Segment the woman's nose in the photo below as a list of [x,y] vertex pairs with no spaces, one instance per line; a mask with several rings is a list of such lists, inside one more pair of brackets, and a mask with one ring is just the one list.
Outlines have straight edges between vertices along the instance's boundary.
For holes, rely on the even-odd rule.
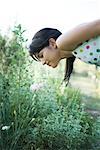
[[41,61],[44,66],[46,64],[45,60],[43,60]]

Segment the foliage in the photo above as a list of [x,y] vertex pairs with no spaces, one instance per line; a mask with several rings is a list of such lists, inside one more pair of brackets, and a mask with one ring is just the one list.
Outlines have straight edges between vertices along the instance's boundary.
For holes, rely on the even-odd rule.
[[28,67],[29,63],[27,59],[27,55],[24,50],[26,50],[24,45],[26,41],[23,37],[24,30],[22,28],[20,24],[14,28],[13,32],[14,34],[12,39],[10,40],[6,38],[1,36],[0,44],[1,48],[0,53],[1,53],[0,58],[1,56],[0,65],[1,69],[0,78],[0,149],[3,150],[74,150],[86,149],[87,150],[95,146],[95,140],[96,136],[99,140],[100,134],[100,130],[99,119],[97,122],[90,116],[84,111],[84,107],[81,103],[81,96],[79,91],[72,89],[67,88],[62,90],[57,86],[57,82],[49,78],[49,80],[45,80],[44,87],[38,90],[34,90],[33,93],[30,90],[30,85],[32,78],[28,76],[29,72],[29,68]]

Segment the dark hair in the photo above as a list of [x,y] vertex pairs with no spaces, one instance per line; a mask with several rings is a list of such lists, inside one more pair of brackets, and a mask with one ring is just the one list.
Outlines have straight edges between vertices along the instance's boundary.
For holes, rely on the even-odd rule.
[[[33,59],[37,61],[39,59],[36,57],[36,53],[39,53],[44,47],[49,46],[49,40],[50,38],[54,38],[55,40],[62,34],[59,30],[52,28],[44,28],[40,30],[34,35],[33,39],[32,37],[32,42],[29,47],[29,51],[30,55]],[[73,56],[74,57],[70,57],[66,59],[66,64],[65,71],[64,82],[65,80],[68,84],[70,78],[71,72],[72,74],[74,59],[75,61],[75,57]]]
[[50,38],[54,38],[55,40],[62,34],[59,30],[52,28],[44,28],[40,30],[34,35],[34,37],[32,39],[32,43],[30,44],[29,51],[30,55],[34,58],[33,59],[37,60],[36,55],[35,54],[40,52],[44,47],[49,46],[49,40]]
[[66,59],[65,72],[64,78],[63,81],[64,81],[66,86],[68,85],[71,74],[73,70],[73,65],[76,57],[73,55],[73,56]]

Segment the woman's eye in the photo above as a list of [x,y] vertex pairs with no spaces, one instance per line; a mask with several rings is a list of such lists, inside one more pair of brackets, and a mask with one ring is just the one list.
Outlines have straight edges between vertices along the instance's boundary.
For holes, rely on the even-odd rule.
[[40,53],[39,58],[43,58],[43,55],[41,54]]

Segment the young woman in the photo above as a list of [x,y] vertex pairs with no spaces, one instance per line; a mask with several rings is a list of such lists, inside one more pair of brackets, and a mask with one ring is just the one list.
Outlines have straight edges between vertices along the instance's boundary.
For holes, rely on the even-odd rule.
[[66,60],[66,68],[65,72],[64,81],[67,81],[68,84],[69,80],[69,79],[73,69],[73,64],[75,60],[75,58],[77,58],[87,63],[94,64],[98,66],[100,66],[100,20],[96,20],[91,22],[83,24],[78,26],[66,33],[62,34],[59,30],[51,28],[44,28],[37,32],[34,36],[30,45],[30,47],[29,52],[33,59],[41,61],[43,65],[46,64],[54,68],[59,64],[60,60],[65,58]]

